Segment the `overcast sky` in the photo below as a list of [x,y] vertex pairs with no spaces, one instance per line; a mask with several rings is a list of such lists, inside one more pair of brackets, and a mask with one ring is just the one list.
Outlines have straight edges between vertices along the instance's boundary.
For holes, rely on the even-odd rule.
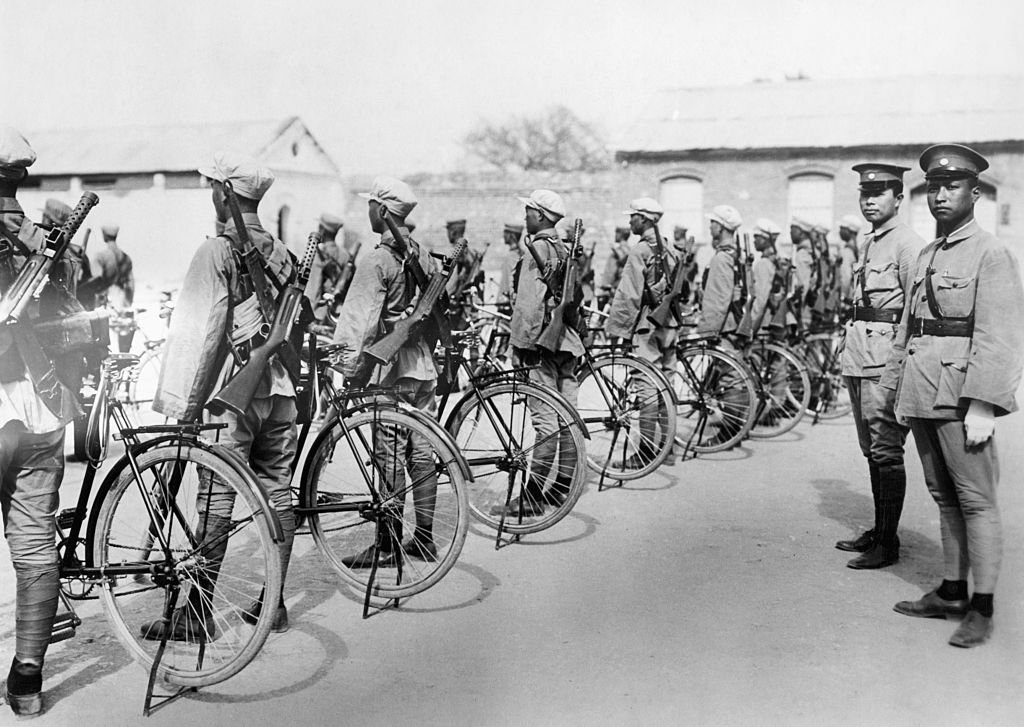
[[458,139],[482,117],[494,121],[564,103],[614,138],[653,92],[660,88],[745,83],[757,78],[780,79],[801,72],[815,78],[932,74],[1024,74],[1024,3],[1019,0],[633,0],[529,0],[278,1],[0,0],[4,15],[0,27],[0,121],[25,129],[261,119],[301,115],[345,173],[399,173],[450,168],[461,161]]

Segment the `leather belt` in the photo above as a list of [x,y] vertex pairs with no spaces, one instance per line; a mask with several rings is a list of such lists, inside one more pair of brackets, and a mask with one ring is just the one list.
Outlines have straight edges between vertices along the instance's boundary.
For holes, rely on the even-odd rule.
[[898,324],[902,314],[902,309],[896,308],[887,309],[881,308],[872,308],[857,306],[854,309],[853,320],[858,321],[876,322],[883,323]]
[[930,319],[915,317],[910,320],[910,336],[917,336],[925,335],[943,337],[969,337],[973,336],[974,323],[973,318],[965,319]]

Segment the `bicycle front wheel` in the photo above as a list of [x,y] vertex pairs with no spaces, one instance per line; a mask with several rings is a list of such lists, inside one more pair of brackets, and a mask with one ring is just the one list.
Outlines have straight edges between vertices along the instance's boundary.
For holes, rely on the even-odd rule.
[[665,461],[674,444],[677,422],[676,408],[670,384],[660,372],[645,361],[621,354],[597,358],[591,365],[585,364],[579,370],[579,398],[577,408],[590,433],[590,442],[587,448],[587,460],[591,470],[617,480],[629,480],[643,477],[652,472]]
[[474,477],[469,498],[470,511],[477,520],[491,528],[518,535],[538,532],[554,525],[569,513],[582,493],[587,470],[583,430],[564,397],[545,388],[517,380],[504,380],[475,389],[456,404],[445,426],[466,458]]
[[841,334],[821,333],[807,336],[803,345],[811,382],[811,396],[808,406],[808,412],[813,416],[815,421],[837,419],[849,413],[852,408],[845,380],[842,374],[841,356],[844,340]]
[[372,408],[336,417],[314,442],[302,476],[299,511],[306,516],[317,547],[346,584],[363,592],[370,586],[372,595],[390,599],[415,595],[435,585],[451,570],[461,553],[468,527],[466,484],[452,440],[398,409]]
[[263,593],[278,594],[281,587],[280,549],[273,540],[270,522],[272,510],[252,480],[246,479],[235,465],[215,452],[192,443],[180,442],[142,452],[136,457],[140,479],[125,461],[98,494],[95,527],[91,530],[94,565],[102,569],[101,598],[116,635],[134,657],[150,668],[159,648],[160,619],[165,614],[165,602],[175,589],[180,589],[170,626],[182,637],[166,641],[157,672],[170,684],[195,687],[218,683],[240,672],[256,655],[268,636],[275,609],[263,609],[255,624],[248,623],[242,615]]
[[750,372],[737,358],[722,351],[702,346],[686,348],[680,353],[672,381],[678,403],[677,444],[699,453],[710,453],[726,450],[738,444],[748,433],[756,415],[758,394]]

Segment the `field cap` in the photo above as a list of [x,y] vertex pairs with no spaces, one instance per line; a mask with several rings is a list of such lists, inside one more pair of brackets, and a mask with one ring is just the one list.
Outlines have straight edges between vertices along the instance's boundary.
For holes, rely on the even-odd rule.
[[771,237],[780,235],[782,231],[773,221],[767,218],[759,218],[756,222],[752,230],[753,234],[760,234]]
[[335,215],[328,213],[322,213],[319,220],[319,225],[326,231],[331,234],[336,234],[344,224],[343,219]]
[[369,192],[358,194],[362,198],[377,202],[384,207],[391,213],[401,218],[405,218],[416,206],[418,201],[415,195],[407,184],[396,178],[387,176],[380,176],[375,178]]
[[791,221],[790,225],[798,228],[805,232],[811,232],[812,228],[811,224],[802,219],[797,217],[793,217]]
[[705,216],[710,220],[719,222],[723,227],[731,231],[736,230],[742,223],[742,219],[739,212],[733,207],[729,205],[718,205],[713,208],[711,212]]
[[660,203],[649,197],[636,198],[630,202],[630,209],[622,213],[629,215],[638,214],[653,222],[657,222],[664,214],[664,210]]
[[553,223],[566,216],[566,209],[562,198],[556,193],[550,190],[543,189],[533,190],[529,197],[517,197],[517,199],[527,207],[539,210],[547,218]]
[[858,232],[862,229],[863,221],[855,215],[846,215],[841,218],[839,227],[842,229],[846,229],[854,232]]
[[220,151],[213,156],[213,165],[199,168],[198,172],[205,177],[221,182],[230,181],[236,194],[251,200],[259,201],[274,182],[275,176],[271,170],[261,165],[253,158],[228,151]]
[[70,206],[63,202],[54,198],[50,198],[45,201],[42,211],[42,224],[55,227],[60,226],[70,217],[72,210]]
[[6,126],[0,126],[0,179],[5,179],[19,181],[27,175],[27,168],[33,164],[36,159],[36,154],[22,134],[12,127]]
[[118,236],[119,232],[119,225],[105,225],[101,227],[101,232],[105,239],[114,239]]

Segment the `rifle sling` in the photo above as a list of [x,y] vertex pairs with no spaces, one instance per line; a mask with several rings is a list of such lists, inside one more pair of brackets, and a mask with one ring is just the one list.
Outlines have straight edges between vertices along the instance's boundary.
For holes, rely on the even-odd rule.
[[22,360],[37,394],[51,412],[60,419],[67,421],[80,413],[81,409],[73,393],[60,382],[52,362],[42,348],[35,334],[28,325],[13,323],[9,328]]

